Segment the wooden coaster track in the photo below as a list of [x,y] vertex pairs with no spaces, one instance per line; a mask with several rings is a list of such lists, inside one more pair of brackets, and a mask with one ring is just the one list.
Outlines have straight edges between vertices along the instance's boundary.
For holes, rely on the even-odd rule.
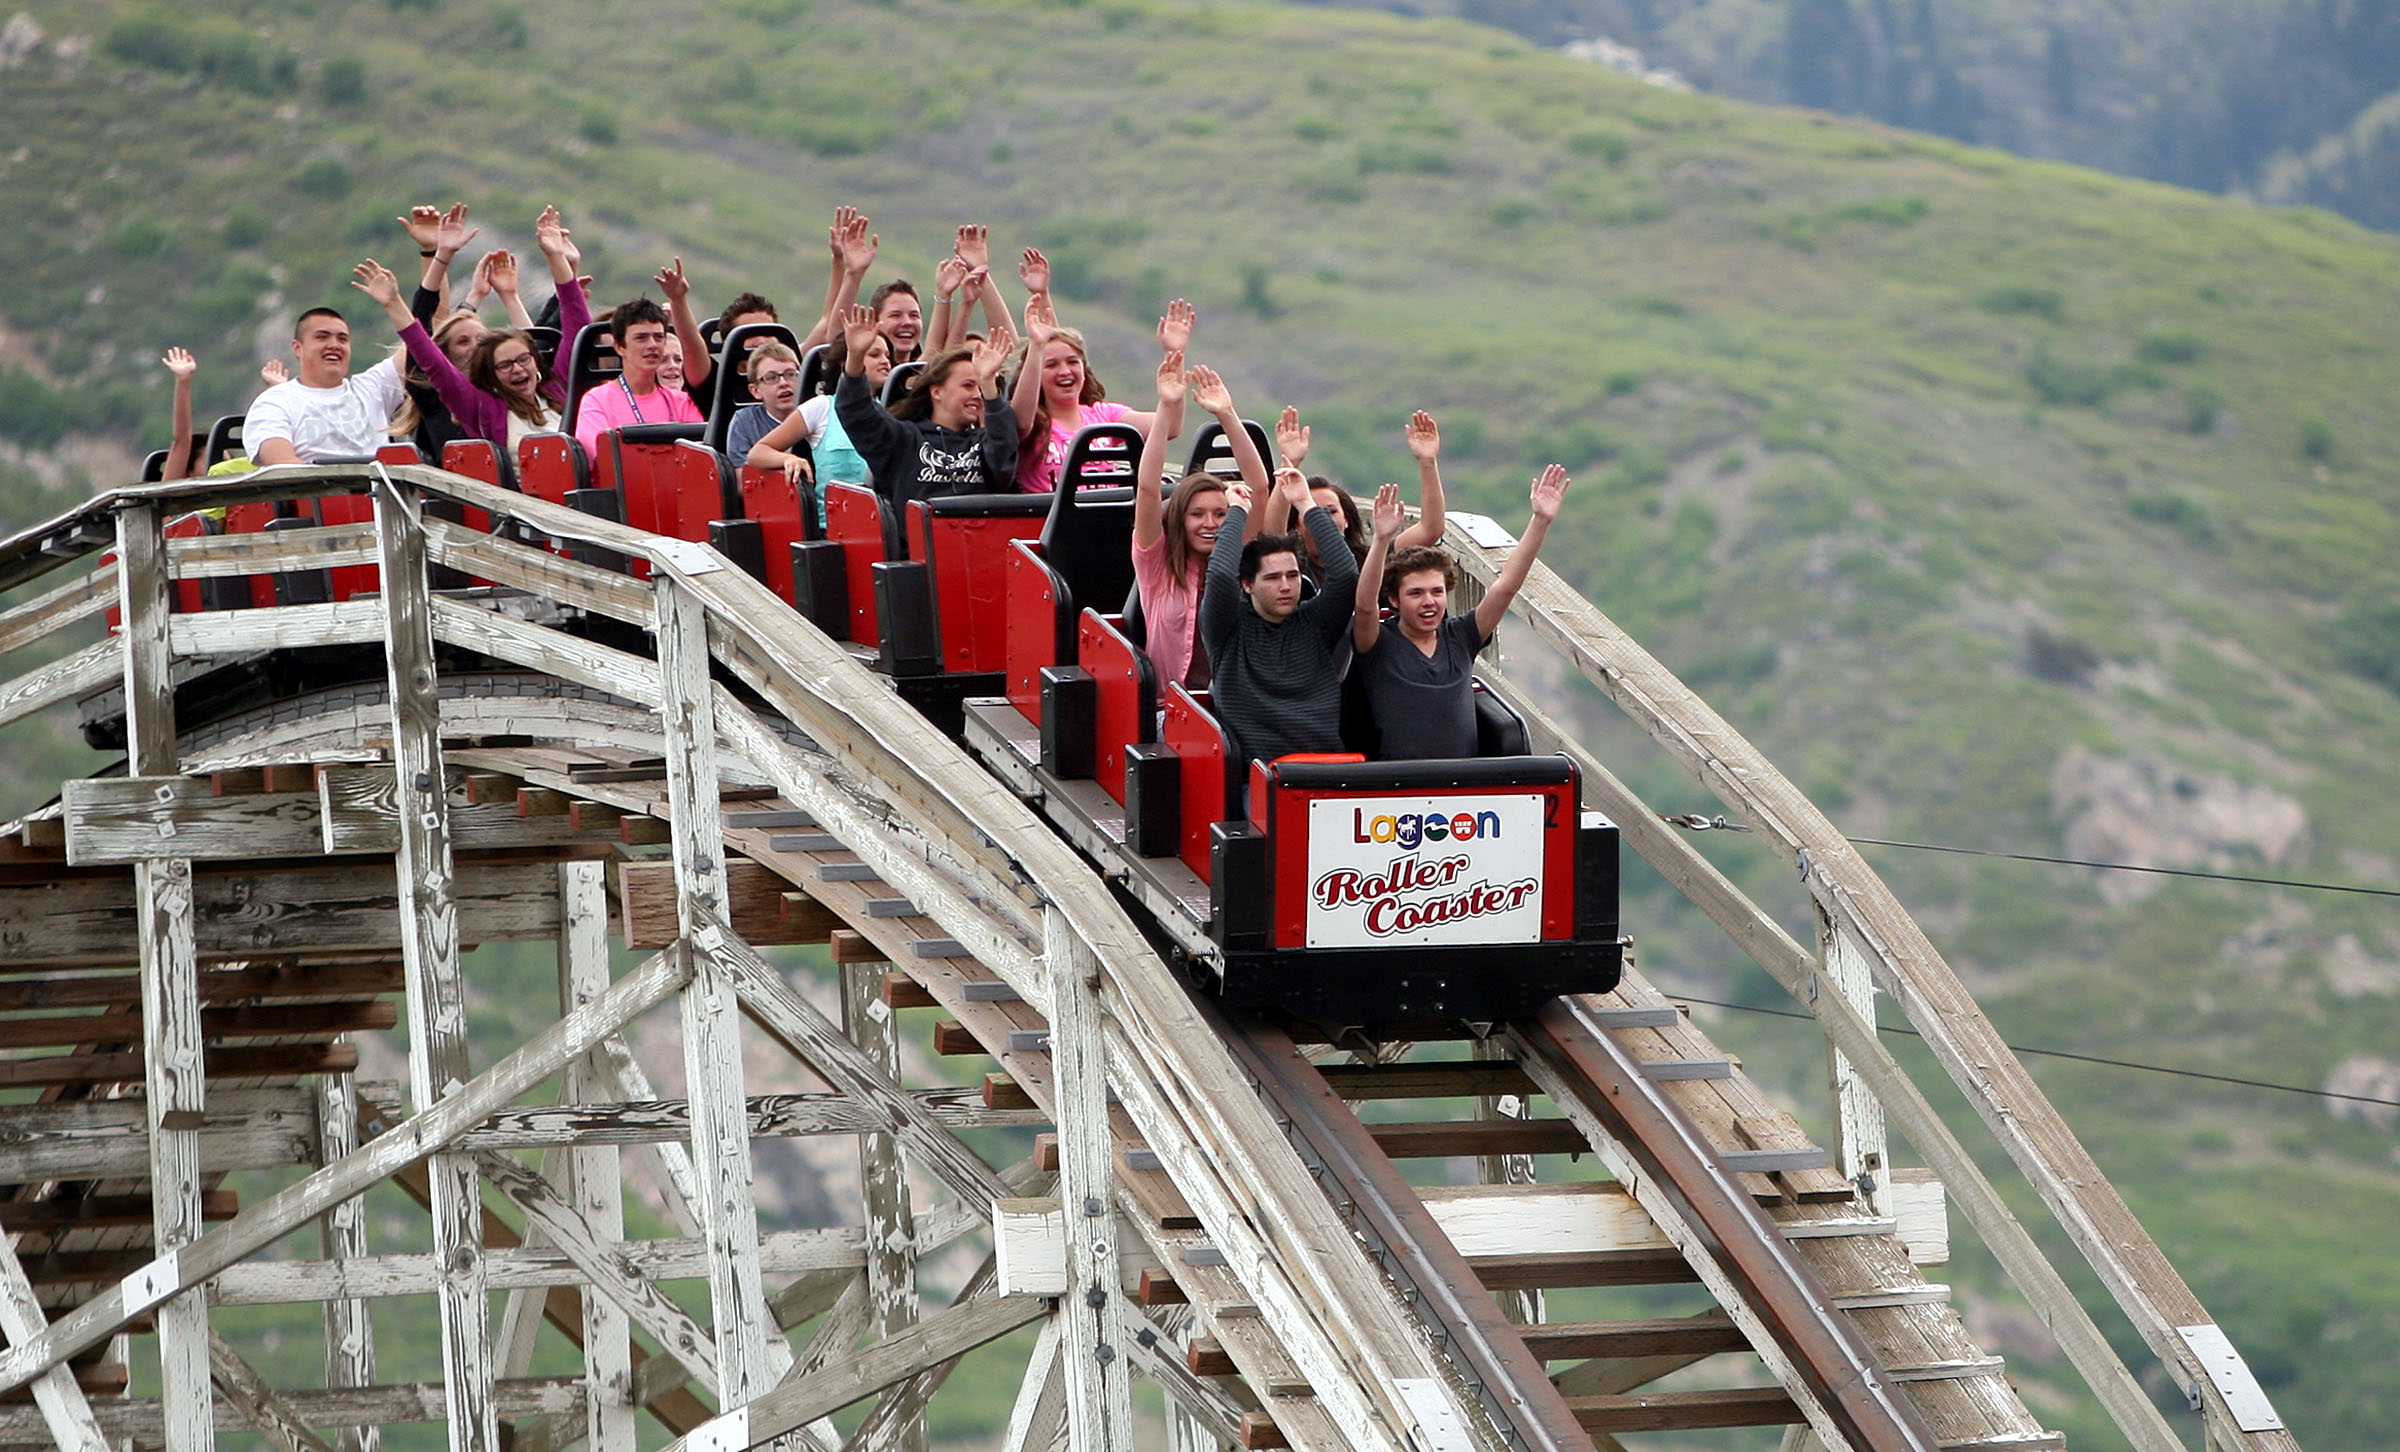
[[[1823,1151],[1641,977],[1468,1042],[1452,1026],[1334,1046],[1194,1000],[1166,960],[1204,946],[1169,920],[1178,888],[1111,853],[1125,824],[987,731],[972,757],[723,556],[427,468],[300,470],[119,491],[0,545],[0,590],[77,572],[0,614],[0,724],[113,692],[127,727],[124,772],[76,782],[0,840],[0,1110],[0,1394],[0,1446],[203,1448],[237,1427],[285,1448],[373,1448],[384,1424],[441,1420],[453,1448],[632,1448],[643,1416],[689,1447],[923,1447],[925,1409],[962,1355],[1029,1325],[1040,1330],[1004,1445],[1130,1448],[1133,1374],[1164,1387],[1175,1447],[1601,1449],[1643,1432],[1782,1424],[1788,1448],[2057,1448],[1910,1253],[1934,1257],[1946,1191],[2047,1322],[2132,1446],[2183,1445],[1949,1129],[1873,1038],[1876,986],[1916,1024],[2201,1416],[2212,1449],[2296,1448],[2188,1290],[1892,897],[1772,766],[1554,576],[1538,568],[1515,611],[1805,871],[1820,942],[1791,941],[1495,670],[1489,676],[1645,857],[1817,1013],[1837,1054],[1837,1143]],[[558,1019],[494,1064],[469,1061],[463,949],[515,938],[559,945]],[[762,1231],[750,1188],[754,1137],[855,1135],[861,1225]],[[380,657],[381,671],[178,731],[176,688],[211,662],[336,648]],[[209,1306],[321,1301],[328,1325],[324,1390],[276,1387],[210,1326]],[[178,581],[374,565],[382,591],[319,605],[173,612]],[[199,539],[163,535],[185,510],[367,489],[373,523]],[[1566,1287],[1697,1282],[1718,1304],[1699,1316],[1545,1322],[1542,1297]],[[440,1381],[378,1383],[370,1304],[431,1296],[443,1326]],[[948,1018],[936,1041],[997,1061],[980,1092],[905,1086],[894,1012],[935,1004]],[[390,1181],[429,1208],[429,1241],[402,1254],[369,1246],[356,1197]],[[830,941],[842,982],[839,1020],[798,991],[756,948]],[[685,1093],[661,1096],[628,1050],[629,1025],[678,1013]],[[648,1160],[682,1233],[627,1240],[621,1155]],[[748,1093],[744,1028],[803,1064],[822,1092]],[[410,1083],[361,1082],[353,1037],[407,1023]],[[943,1245],[991,1247],[942,1310],[925,1306],[918,1266]],[[1052,1124],[1033,1162],[996,1167],[961,1131]],[[1424,1190],[1397,1167],[1413,1155],[1477,1162],[1482,1184]],[[127,1396],[125,1333],[155,1336],[162,1395]],[[581,1349],[583,1376],[528,1374],[545,1322]],[[1538,1156],[1592,1156],[1615,1177],[1528,1183]],[[1891,1166],[1884,1114],[1939,1173],[1939,1187]],[[520,539],[433,517],[430,500],[515,518]],[[1451,544],[1477,581],[1504,557],[1454,521]],[[646,581],[523,541],[556,541],[644,563]],[[224,1177],[272,1167],[289,1183],[244,1204]],[[1352,1105],[1403,1100],[1425,1118],[1363,1121]],[[683,1279],[707,1283],[705,1316],[660,1289]],[[315,1257],[258,1254],[314,1225]],[[827,1417],[870,1398],[874,1409],[845,1435]],[[436,567],[484,583],[436,592]],[[559,1104],[523,1099],[563,1075]],[[612,972],[612,937],[642,961]]]

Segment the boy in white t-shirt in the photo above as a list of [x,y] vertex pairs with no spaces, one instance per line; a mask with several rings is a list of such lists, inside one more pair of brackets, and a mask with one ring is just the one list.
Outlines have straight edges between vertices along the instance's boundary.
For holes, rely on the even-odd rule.
[[297,377],[267,389],[254,400],[244,422],[243,444],[253,463],[261,467],[372,455],[390,438],[389,426],[405,395],[397,364],[389,358],[353,377],[349,372],[351,350],[350,329],[341,314],[329,308],[314,308],[299,317],[292,346],[298,365]]

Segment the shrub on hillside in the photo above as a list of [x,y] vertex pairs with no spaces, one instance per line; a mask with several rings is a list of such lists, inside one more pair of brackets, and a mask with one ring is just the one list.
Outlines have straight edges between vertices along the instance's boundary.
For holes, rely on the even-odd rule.
[[2024,286],[2006,286],[1988,290],[1977,298],[1978,305],[1985,310],[2000,315],[2026,315],[2037,316],[2053,322],[2063,320],[2065,301],[2062,293],[2055,289]]
[[290,90],[299,78],[298,58],[289,50],[272,45],[236,21],[216,16],[196,16],[164,7],[145,7],[116,17],[101,35],[104,51],[128,62],[176,74],[196,74],[209,81],[220,81],[255,95],[271,95]]
[[2340,664],[2346,669],[2400,695],[2400,596],[2388,596],[2382,599],[2357,601],[2344,608],[2336,618],[2330,633]]

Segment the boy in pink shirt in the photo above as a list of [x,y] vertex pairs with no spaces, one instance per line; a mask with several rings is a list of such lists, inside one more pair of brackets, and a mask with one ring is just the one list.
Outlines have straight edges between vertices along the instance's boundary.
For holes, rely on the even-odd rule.
[[588,457],[597,453],[600,434],[632,424],[697,423],[704,421],[699,409],[682,389],[661,386],[659,372],[665,361],[669,329],[669,316],[658,303],[644,296],[620,305],[611,315],[611,329],[622,365],[617,378],[593,386],[581,396],[574,433]]

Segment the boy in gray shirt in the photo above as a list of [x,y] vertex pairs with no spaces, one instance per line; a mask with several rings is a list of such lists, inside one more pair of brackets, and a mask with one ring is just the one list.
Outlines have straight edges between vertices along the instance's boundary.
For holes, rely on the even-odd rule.
[[[1471,679],[1474,659],[1491,637],[1529,572],[1569,482],[1563,467],[1552,463],[1531,485],[1532,518],[1497,579],[1471,614],[1450,616],[1447,603],[1457,581],[1456,563],[1441,549],[1419,546],[1391,552],[1391,544],[1407,524],[1396,485],[1383,485],[1374,504],[1374,539],[1356,581],[1351,625],[1357,671],[1381,735],[1380,760],[1462,758],[1478,754]],[[1388,602],[1395,611],[1390,626],[1381,623],[1379,607]]]

